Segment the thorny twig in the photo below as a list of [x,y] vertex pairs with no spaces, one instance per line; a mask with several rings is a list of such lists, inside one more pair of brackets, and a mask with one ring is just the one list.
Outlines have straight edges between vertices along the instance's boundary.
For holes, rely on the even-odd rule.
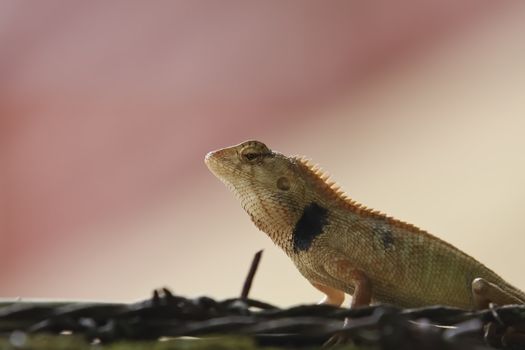
[[[166,337],[218,335],[239,335],[252,337],[258,344],[294,347],[320,345],[337,332],[345,332],[356,342],[384,349],[477,349],[489,349],[494,346],[510,349],[525,348],[523,334],[512,331],[525,329],[525,306],[513,306],[493,307],[487,310],[471,311],[439,306],[411,309],[403,309],[386,305],[377,305],[353,309],[345,309],[324,305],[304,305],[283,309],[247,297],[260,257],[258,252],[253,261],[240,298],[218,301],[208,297],[202,297],[191,299],[173,294],[166,288],[155,291],[152,298],[136,303],[74,303],[17,302],[8,304],[0,302],[0,335],[8,335],[15,331],[30,333],[48,333],[59,334],[65,330],[84,335],[90,341],[97,340],[104,342],[136,339],[149,340]],[[344,318],[350,319],[347,326],[343,328]]]
[[253,280],[262,256],[263,250],[260,250],[255,254],[253,259],[247,276],[243,285],[243,286],[240,298],[243,299],[247,299],[253,282]]

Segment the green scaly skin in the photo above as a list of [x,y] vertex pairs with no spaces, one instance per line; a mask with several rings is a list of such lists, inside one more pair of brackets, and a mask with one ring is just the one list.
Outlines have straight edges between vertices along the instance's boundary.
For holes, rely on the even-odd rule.
[[495,273],[473,258],[450,244],[416,227],[367,208],[351,200],[317,168],[303,158],[289,157],[271,150],[260,141],[248,141],[238,145],[211,152],[207,155],[205,161],[210,170],[233,191],[256,226],[267,234],[292,260],[302,275],[312,283],[350,294],[354,294],[355,284],[353,272],[361,271],[371,283],[373,299],[378,302],[388,303],[404,307],[414,307],[437,304],[473,309],[475,306],[472,293],[472,281],[477,278],[493,283],[516,302],[525,303],[525,294],[505,281]]

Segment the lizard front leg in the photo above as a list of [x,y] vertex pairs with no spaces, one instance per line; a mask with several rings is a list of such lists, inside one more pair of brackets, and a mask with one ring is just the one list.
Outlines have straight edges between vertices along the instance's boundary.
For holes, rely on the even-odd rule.
[[354,267],[351,262],[345,259],[340,259],[325,267],[326,271],[330,276],[332,278],[336,280],[352,286],[354,290],[350,307],[352,308],[362,306],[366,306],[370,304],[372,299],[372,284],[370,280],[363,271]]
[[[372,298],[372,284],[370,280],[362,270],[353,268],[351,264],[348,260],[340,260],[328,267],[327,272],[334,278],[340,281],[353,285],[354,289],[350,306],[352,308],[370,305]],[[324,345],[326,347],[347,343],[349,339],[347,335],[343,333],[337,333],[330,338]],[[343,327],[347,327],[350,321],[347,317],[344,322]]]
[[317,289],[325,294],[325,297],[317,304],[324,305],[332,305],[338,307],[343,303],[345,297],[344,292],[334,288],[314,282],[310,281],[311,284]]

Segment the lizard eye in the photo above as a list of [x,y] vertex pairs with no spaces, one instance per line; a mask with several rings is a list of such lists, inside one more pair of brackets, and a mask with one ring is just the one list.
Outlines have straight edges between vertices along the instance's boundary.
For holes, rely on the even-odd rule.
[[247,151],[242,154],[243,158],[250,162],[253,162],[259,159],[261,155],[262,154],[251,151]]
[[257,141],[248,141],[240,145],[239,156],[241,160],[250,163],[257,163],[263,159],[263,158],[271,155],[271,151],[263,144]]

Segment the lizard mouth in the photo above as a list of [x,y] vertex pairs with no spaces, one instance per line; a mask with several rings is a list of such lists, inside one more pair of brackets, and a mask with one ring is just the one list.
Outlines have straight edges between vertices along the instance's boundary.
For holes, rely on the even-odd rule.
[[204,161],[209,170],[215,175],[217,176],[218,164],[218,158],[216,154],[217,151],[213,151],[206,154]]
[[212,151],[206,154],[204,161],[209,170],[218,178],[224,182],[224,178],[228,176],[229,171],[228,170],[229,167],[228,154],[225,149],[220,150]]
[[212,162],[213,156],[214,158],[214,154],[215,152],[213,151],[208,153],[207,153],[204,160],[205,164],[209,167],[211,162]]

